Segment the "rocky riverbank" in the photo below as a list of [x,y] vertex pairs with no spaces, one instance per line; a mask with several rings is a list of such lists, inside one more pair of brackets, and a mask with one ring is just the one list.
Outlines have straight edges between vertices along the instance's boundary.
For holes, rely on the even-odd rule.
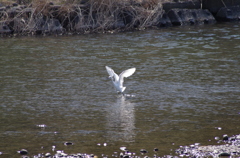
[[5,36],[30,35],[43,35],[54,34],[58,35],[67,34],[77,34],[115,32],[131,30],[140,30],[148,28],[157,28],[184,25],[196,25],[211,24],[220,21],[240,21],[240,0],[227,0],[223,2],[222,0],[176,0],[172,1],[168,0],[128,0],[124,1],[114,0],[82,0],[77,2],[67,1],[62,4],[55,4],[53,2],[46,0],[37,0],[25,4],[23,1],[6,5],[0,4],[0,35]]
[[223,157],[240,157],[240,133],[239,135],[235,135],[230,137],[227,135],[223,135],[223,137],[221,140],[219,137],[215,137],[215,141],[216,139],[220,145],[214,145],[202,146],[198,143],[193,144],[189,146],[182,146],[177,150],[176,151],[179,155],[181,157]]
[[[149,155],[147,150],[143,149],[141,149],[138,151],[130,151],[125,147],[121,147],[120,146],[119,151],[114,152],[111,156],[102,154],[102,157],[106,158],[110,157],[129,158],[140,158],[142,157],[147,158],[151,157],[158,158],[175,158],[186,157],[193,158],[202,157],[200,158],[207,157],[230,157],[235,158],[240,157],[240,134],[236,135],[234,135],[230,137],[227,135],[223,135],[223,138],[215,137],[215,139],[219,145],[213,145],[203,146],[199,144],[201,143],[195,143],[191,145],[187,146],[180,146],[180,148],[176,150],[176,152],[175,156],[171,155],[169,155],[159,156],[159,151],[157,148],[153,149],[154,153],[156,153],[152,156]],[[65,153],[63,150],[56,150],[55,152],[55,146],[52,146],[52,151],[51,151],[47,153],[40,153],[29,157],[28,151],[26,149],[22,149],[19,151],[17,151],[22,157],[27,158],[33,157],[34,158],[44,158],[42,157],[56,158],[98,158],[98,156],[91,154],[82,153],[70,154]],[[64,144],[65,146],[69,146],[74,145],[73,143],[69,142],[65,142]],[[99,146],[103,146],[107,147],[107,143],[103,143],[105,144],[96,144]],[[0,155],[5,155],[5,153],[1,152],[0,151]]]

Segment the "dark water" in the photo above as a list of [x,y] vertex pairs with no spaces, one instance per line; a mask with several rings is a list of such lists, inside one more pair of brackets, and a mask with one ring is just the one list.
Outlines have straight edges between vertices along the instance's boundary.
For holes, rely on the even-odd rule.
[[[240,134],[240,24],[231,23],[197,27],[175,27],[166,29],[114,34],[101,34],[65,37],[29,37],[0,39],[0,102],[0,147],[1,157],[21,157],[16,151],[24,148],[28,150],[30,156],[40,153],[52,152],[52,146],[56,146],[56,150],[62,150],[66,153],[80,153],[95,154],[102,158],[102,154],[110,156],[115,152],[119,152],[120,147],[125,146],[134,153],[139,154],[140,149],[145,149],[149,151],[148,156],[154,156],[153,148],[159,148],[158,157],[167,154],[174,154],[174,150],[181,145],[189,145],[197,142],[203,145],[216,144],[214,136]],[[105,69],[106,65],[111,66],[117,73],[135,66],[137,70],[134,75],[125,79],[126,93],[136,97],[124,98],[116,94],[111,82],[107,79],[108,75]],[[75,143],[71,146],[63,146],[66,141]],[[45,128],[39,127],[46,124]],[[215,128],[221,126],[221,130]],[[104,147],[103,143],[108,143]]]

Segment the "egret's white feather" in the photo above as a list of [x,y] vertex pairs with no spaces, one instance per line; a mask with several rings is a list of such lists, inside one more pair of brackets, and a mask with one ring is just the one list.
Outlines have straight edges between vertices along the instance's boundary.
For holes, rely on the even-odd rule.
[[106,69],[112,81],[114,86],[115,86],[116,90],[122,93],[124,92],[122,91],[124,91],[126,87],[123,87],[124,77],[126,77],[126,78],[132,75],[136,70],[136,68],[132,68],[124,71],[118,76],[114,71],[114,70],[107,66],[106,65]]

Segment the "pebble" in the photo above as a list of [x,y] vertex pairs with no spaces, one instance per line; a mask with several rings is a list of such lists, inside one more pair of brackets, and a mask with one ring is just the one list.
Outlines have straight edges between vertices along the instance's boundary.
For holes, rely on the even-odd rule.
[[46,153],[45,156],[46,157],[51,157],[51,154],[50,153]]
[[218,137],[213,138],[216,140],[217,140],[221,139]]
[[56,147],[57,146],[52,146],[52,151],[54,151]]
[[194,148],[196,146],[192,144],[192,145],[189,146],[192,148]]
[[65,142],[64,145],[66,146],[73,145],[73,143],[71,142]]
[[218,130],[222,130],[222,128],[221,127],[217,127]]
[[125,147],[120,147],[120,150],[125,151],[127,151],[127,148]]
[[159,150],[158,148],[154,148],[155,153],[156,151],[160,151]]
[[220,154],[218,155],[220,156],[232,156],[228,153],[222,153]]
[[129,158],[129,155],[123,155],[123,158]]
[[145,154],[145,153],[149,152],[147,150],[143,149],[141,149],[140,152]]
[[25,149],[21,149],[21,150],[17,152],[20,153],[22,155],[27,155],[28,153],[29,152]]
[[223,135],[223,140],[226,141],[228,140],[228,135],[226,134]]
[[60,154],[64,152],[64,151],[59,150],[55,152],[58,154]]

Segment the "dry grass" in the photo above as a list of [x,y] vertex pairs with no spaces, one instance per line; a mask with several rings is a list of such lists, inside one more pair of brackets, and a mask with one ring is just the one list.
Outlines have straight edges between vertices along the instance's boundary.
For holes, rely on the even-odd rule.
[[5,5],[10,5],[16,2],[17,1],[11,0],[0,0],[0,4]]
[[[99,31],[103,32],[107,30],[111,30],[122,29],[123,25],[125,30],[130,29],[137,28],[142,29],[146,27],[154,26],[157,22],[163,13],[161,3],[156,0],[136,0],[138,1],[130,0],[125,0],[121,1],[117,0],[95,0],[81,1],[77,0],[67,1],[58,1],[61,5],[57,11],[52,11],[48,0],[36,0],[32,2],[35,11],[35,15],[39,15],[50,18],[53,17],[59,19],[63,27],[70,31],[84,32],[89,31],[97,32]],[[75,5],[80,3],[85,5]]]
[[[25,16],[22,15],[26,14],[22,12],[13,18],[23,18],[25,27],[21,27],[22,31],[30,30],[36,28],[36,26],[32,26],[32,22],[40,23],[43,18],[46,21],[50,19],[58,19],[65,30],[75,32],[103,32],[111,30],[115,30],[116,31],[120,30],[139,29],[143,29],[147,27],[156,26],[159,20],[163,14],[162,2],[167,0],[101,0],[38,0],[13,0],[10,2],[16,2],[25,4],[32,8],[31,15]],[[6,3],[11,1],[4,0],[0,0]],[[5,18],[0,20],[10,20]],[[53,6],[51,2],[55,3]]]

